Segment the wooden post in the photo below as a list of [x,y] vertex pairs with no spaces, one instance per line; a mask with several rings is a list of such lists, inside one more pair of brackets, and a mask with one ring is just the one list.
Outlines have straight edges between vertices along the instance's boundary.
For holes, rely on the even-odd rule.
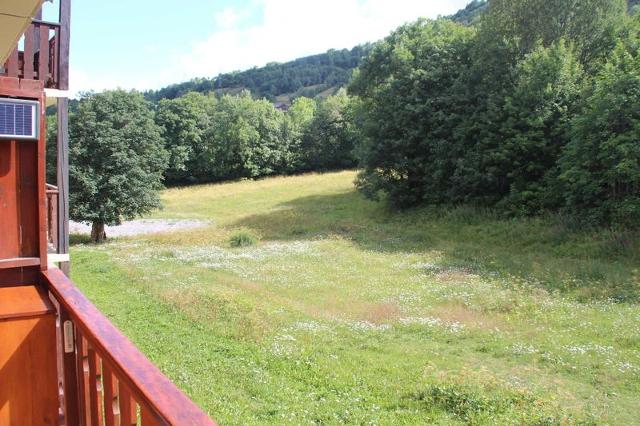
[[69,86],[69,63],[70,41],[70,29],[71,7],[71,0],[60,0],[60,27],[59,36],[60,38],[58,46],[59,69],[58,80],[58,89],[63,90],[68,90]]
[[[69,254],[69,163],[68,108],[69,102],[67,98],[58,98],[57,106],[57,184],[59,193],[58,208],[58,235],[57,252],[60,254]],[[70,271],[70,267],[69,262],[60,262],[60,269],[68,276]]]

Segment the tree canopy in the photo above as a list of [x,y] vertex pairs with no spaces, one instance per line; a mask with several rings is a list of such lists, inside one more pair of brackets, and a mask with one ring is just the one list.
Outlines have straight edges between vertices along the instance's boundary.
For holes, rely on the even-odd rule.
[[[591,223],[640,223],[640,210],[637,112],[640,108],[637,89],[639,17],[629,18],[625,0],[565,0],[554,2],[539,0],[490,0],[471,28],[442,19],[434,21],[421,20],[398,29],[376,46],[358,70],[349,90],[358,97],[364,141],[357,150],[362,168],[357,186],[371,197],[385,196],[398,207],[426,203],[449,204],[467,203],[497,207],[506,214],[535,214],[551,211],[561,211],[585,218]],[[483,6],[474,2],[468,10]]]
[[162,187],[163,174],[167,163],[167,153],[164,148],[160,128],[155,124],[153,113],[141,93],[118,90],[97,94],[88,94],[81,99],[70,123],[70,214],[71,219],[92,223],[92,238],[98,242],[104,239],[104,225],[120,224],[123,219],[131,219],[159,207],[160,203],[157,191]]

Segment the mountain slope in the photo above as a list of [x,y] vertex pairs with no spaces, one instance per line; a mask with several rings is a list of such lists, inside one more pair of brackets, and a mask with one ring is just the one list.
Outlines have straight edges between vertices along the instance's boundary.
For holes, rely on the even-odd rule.
[[360,63],[362,59],[371,49],[372,45],[368,44],[356,47],[352,49],[332,50],[322,54],[301,58],[285,63],[270,63],[263,67],[223,74],[213,78],[201,78],[178,84],[172,85],[157,91],[147,93],[147,98],[154,101],[166,98],[170,99],[178,97],[190,91],[195,91],[205,93],[214,91],[220,93],[230,92],[234,93],[247,88],[255,97],[264,97],[273,101],[279,96],[288,95],[292,97],[303,95],[313,97],[332,88],[343,86],[350,80],[353,71]]

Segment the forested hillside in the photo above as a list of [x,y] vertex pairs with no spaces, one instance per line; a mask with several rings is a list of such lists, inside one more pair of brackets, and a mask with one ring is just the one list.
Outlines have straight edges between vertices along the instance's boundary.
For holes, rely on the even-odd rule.
[[479,18],[482,12],[486,10],[488,6],[487,0],[472,0],[465,8],[450,16],[449,18],[454,21],[462,24],[469,25],[475,23]]
[[146,94],[148,99],[155,101],[162,99],[174,99],[192,91],[203,93],[215,92],[220,94],[238,92],[245,89],[250,91],[255,98],[265,98],[274,102],[278,96],[288,95],[289,99],[284,99],[287,103],[293,98],[301,96],[313,97],[332,88],[336,89],[346,85],[350,79],[353,71],[360,63],[362,59],[371,49],[371,45],[361,45],[352,49],[332,50],[322,54],[301,58],[285,63],[272,63],[260,68],[256,67],[249,70],[222,74],[213,78],[200,78],[174,85]]

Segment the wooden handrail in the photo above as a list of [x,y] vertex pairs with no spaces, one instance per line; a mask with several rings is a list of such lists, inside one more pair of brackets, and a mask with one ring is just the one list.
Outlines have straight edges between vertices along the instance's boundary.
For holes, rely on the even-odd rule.
[[[59,305],[62,318],[69,317],[75,326],[77,388],[70,394],[78,395],[81,401],[78,405],[79,413],[70,413],[82,419],[82,423],[103,425],[103,421],[119,417],[119,423],[112,424],[137,424],[136,403],[139,407],[142,424],[187,425],[216,425],[213,421],[182,392],[119,331],[80,291],[59,269],[50,269],[42,272],[44,283]],[[114,379],[119,383],[120,387],[114,386]],[[65,387],[76,385],[65,383]]]

